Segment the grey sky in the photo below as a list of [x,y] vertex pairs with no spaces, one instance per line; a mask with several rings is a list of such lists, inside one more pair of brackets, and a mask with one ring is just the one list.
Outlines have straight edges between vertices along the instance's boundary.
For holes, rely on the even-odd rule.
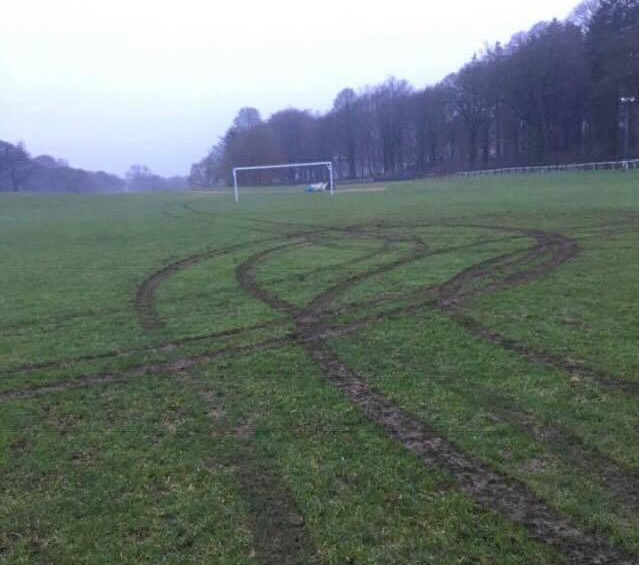
[[162,175],[183,174],[227,128],[238,108],[253,104],[265,115],[289,106],[315,110],[329,109],[336,93],[345,86],[360,87],[394,75],[419,87],[435,82],[459,67],[487,42],[502,41],[538,21],[565,17],[578,0],[396,0],[389,2],[366,0],[271,1],[209,0],[0,0],[3,16],[0,21],[0,139],[25,142],[32,154],[46,153],[69,159],[73,166],[122,174],[131,163],[143,163]]

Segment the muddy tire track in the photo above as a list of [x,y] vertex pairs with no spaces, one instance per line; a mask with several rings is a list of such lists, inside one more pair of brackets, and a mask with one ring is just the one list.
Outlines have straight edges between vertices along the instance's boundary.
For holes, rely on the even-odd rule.
[[[465,307],[468,302],[480,296],[527,283],[546,275],[577,256],[580,249],[577,241],[560,234],[506,228],[510,231],[518,231],[534,237],[538,244],[524,253],[518,252],[491,259],[470,267],[439,287],[438,307],[459,325],[474,336],[490,342],[502,348],[516,353],[531,362],[551,367],[590,381],[605,389],[620,390],[634,395],[639,394],[639,382],[625,381],[577,362],[546,352],[538,350],[514,339],[506,337],[486,327],[480,322],[466,313]],[[500,280],[493,275],[507,272]],[[519,271],[507,273],[512,268],[519,268]],[[482,282],[487,279],[488,283],[481,286]]]
[[[442,285],[435,285],[422,292],[426,299],[421,305],[414,303],[355,322],[350,326],[359,328],[370,322],[402,314],[419,307],[438,307],[469,332],[517,353],[526,359],[538,364],[545,364],[583,378],[588,378],[605,388],[636,392],[639,388],[633,383],[623,383],[611,376],[602,374],[576,363],[533,351],[522,344],[489,331],[475,320],[462,314],[461,309],[466,301],[479,295],[524,283],[539,277],[576,256],[578,249],[576,242],[557,234],[543,234],[531,231],[537,241],[537,246],[528,250],[515,252],[490,259],[468,268]],[[538,423],[512,400],[503,398],[500,402],[488,402],[494,414],[510,422],[530,437],[546,445],[557,455],[569,464],[577,467],[587,474],[595,474],[603,485],[607,486],[620,504],[635,511],[639,510],[639,475],[622,468],[618,463],[593,447],[587,447],[581,438],[569,430],[556,425]],[[489,278],[489,284],[473,286],[477,281]],[[513,273],[512,267],[519,267],[521,271]],[[440,295],[436,301],[432,299],[434,293]],[[504,274],[501,280],[494,275]]]
[[577,361],[566,359],[548,352],[539,350],[515,339],[503,335],[483,325],[477,320],[460,310],[456,310],[447,312],[456,323],[473,335],[507,350],[518,354],[525,359],[533,363],[553,368],[592,383],[606,390],[619,391],[639,397],[639,382],[623,380],[605,372],[590,367]]
[[[296,240],[311,232],[304,232],[240,245],[247,246],[265,242],[284,241],[281,245],[256,253],[236,269],[238,284],[256,298],[296,322],[297,331],[295,335],[259,345],[266,349],[280,345],[296,343],[304,348],[319,366],[325,378],[335,386],[372,421],[382,427],[390,436],[424,461],[447,472],[456,479],[462,490],[487,509],[498,511],[508,519],[525,527],[532,537],[557,549],[570,563],[629,564],[635,561],[598,534],[579,528],[539,499],[522,483],[496,472],[483,463],[468,455],[430,428],[427,423],[398,406],[375,390],[346,367],[329,349],[326,343],[326,335],[333,329],[325,323],[327,310],[335,300],[349,288],[369,278],[410,263],[428,255],[426,246],[413,239],[417,249],[404,258],[358,274],[340,282],[317,296],[306,308],[297,308],[259,285],[255,274],[256,266],[278,251],[302,243]],[[458,227],[473,227],[515,233],[535,238],[536,244],[530,249],[500,256],[473,266],[435,288],[435,297],[413,303],[410,307],[422,307],[426,304],[433,304],[467,328],[474,326],[478,336],[486,338],[485,331],[478,322],[464,318],[463,307],[467,301],[481,294],[529,282],[557,268],[577,254],[578,248],[575,241],[560,235],[533,230],[470,225]],[[174,274],[212,256],[225,253],[228,249],[208,252],[182,259],[156,272],[142,284],[136,296],[136,306],[142,325],[152,331],[158,327],[158,320],[153,311],[153,295],[158,285]],[[184,367],[173,367],[166,370],[177,371],[187,369],[201,362],[209,362],[218,357],[210,355],[183,360]],[[628,477],[621,473],[616,487],[621,493],[628,488]],[[257,345],[250,348],[229,348],[227,355],[259,350]],[[360,227],[355,226],[346,230],[318,230],[314,233],[334,231],[355,233]],[[107,376],[86,378],[86,386],[101,383],[93,381]],[[12,398],[10,393],[0,393],[0,403]],[[556,434],[558,429],[550,425],[543,433]],[[565,441],[568,435],[554,436],[553,441]],[[571,448],[577,449],[577,440],[571,439]],[[498,338],[492,337],[492,341],[501,345]],[[380,320],[387,314],[374,316]],[[27,394],[24,390],[12,394]]]
[[[453,279],[441,283],[437,283],[408,292],[385,294],[366,300],[351,302],[335,307],[333,303],[328,305],[323,313],[325,317],[337,315],[344,311],[350,312],[367,309],[371,307],[398,301],[403,302],[408,302],[407,306],[392,309],[387,311],[390,317],[395,316],[398,312],[416,310],[422,308],[424,304],[430,305],[431,301],[438,295],[445,284],[451,283]],[[511,236],[513,237],[487,239],[465,244],[438,249],[430,250],[420,258],[434,257],[461,251],[479,248],[483,246],[519,238],[523,236]],[[467,269],[474,269],[480,265],[489,264],[516,255],[523,251],[515,251],[472,266]],[[385,315],[381,313],[370,316],[370,320],[376,321]],[[364,322],[368,316],[364,316],[358,322]]]
[[[383,427],[393,439],[421,458],[427,465],[434,465],[447,472],[455,478],[464,492],[486,508],[498,511],[511,521],[525,527],[533,538],[554,548],[565,556],[570,563],[627,564],[636,562],[632,558],[595,533],[577,527],[538,498],[522,483],[498,473],[463,452],[446,439],[432,431],[425,422],[417,418],[369,387],[367,383],[355,376],[328,348],[324,339],[317,337],[328,328],[321,320],[328,306],[344,291],[370,277],[380,274],[416,260],[426,254],[423,249],[404,258],[349,278],[326,290],[295,316],[298,332],[298,342],[318,364],[324,376],[347,396],[370,420]],[[573,257],[578,249],[572,241],[557,234],[545,234],[533,232],[538,244],[527,251],[509,254],[483,263],[439,286],[439,307],[445,311],[456,310],[468,297],[511,285],[523,283],[543,275]],[[246,270],[250,271],[269,255],[261,252],[247,261],[249,268],[235,274],[239,284],[256,298],[285,314],[293,314],[277,299],[265,294],[254,276],[246,276]],[[504,279],[489,283],[487,287],[468,291],[469,282],[481,281],[493,272],[489,267],[508,269],[514,266],[525,268],[507,275]]]
[[[418,241],[413,251],[405,256],[398,259],[359,273],[348,278],[330,287],[312,300],[298,320],[305,326],[310,322],[314,322],[323,317],[325,311],[335,300],[341,294],[360,283],[373,277],[385,274],[426,257],[429,253],[428,245],[424,242]],[[376,255],[380,255],[381,251],[378,251]]]
[[[520,343],[490,331],[475,320],[461,313],[461,309],[466,301],[479,295],[525,283],[541,276],[575,257],[579,249],[576,242],[559,234],[549,234],[536,232],[527,232],[537,240],[537,245],[531,249],[503,255],[472,266],[443,284],[426,289],[424,306],[438,306],[457,323],[473,334],[520,355],[529,361],[550,366],[580,377],[589,379],[604,388],[621,389],[633,393],[639,391],[639,383],[621,382],[613,377],[589,369],[577,363],[534,351]],[[619,503],[635,511],[639,511],[639,475],[624,469],[615,461],[593,447],[587,447],[581,438],[569,430],[558,426],[537,422],[512,400],[503,398],[498,402],[487,400],[492,409],[493,413],[512,423],[528,436],[550,447],[553,452],[569,464],[577,467],[587,474],[595,474],[603,485],[607,486]],[[412,305],[389,312],[389,315],[397,314],[416,306]],[[489,284],[482,286],[472,286],[476,281],[489,278]],[[440,296],[435,304],[430,298],[435,290]],[[507,272],[514,267],[520,267],[517,273]],[[494,276],[506,272],[501,281]],[[372,319],[378,319],[387,317],[381,314]]]
[[624,469],[615,461],[594,446],[587,445],[580,436],[565,427],[541,421],[511,398],[500,394],[494,390],[486,391],[472,383],[461,384],[462,378],[444,378],[440,384],[471,402],[480,410],[487,410],[492,417],[512,425],[521,433],[539,443],[548,447],[551,452],[568,466],[577,468],[585,476],[593,476],[611,492],[617,504],[633,513],[639,513],[639,474]]
[[510,521],[524,527],[535,540],[551,546],[566,558],[570,564],[626,565],[637,564],[636,560],[594,532],[584,531],[559,514],[542,501],[522,483],[494,471],[478,460],[469,456],[434,431],[422,420],[396,405],[386,397],[370,388],[366,382],[358,378],[324,345],[317,343],[306,349],[319,366],[324,376],[335,386],[372,421],[384,429],[390,437],[422,460],[426,465],[435,467],[451,475],[465,493],[485,508],[498,511]]
[[[163,341],[148,347],[114,350],[37,363],[30,363],[14,367],[0,368],[0,375],[5,376],[22,374],[27,375],[41,370],[67,368],[79,363],[122,358],[132,355],[157,352],[190,343],[234,336],[259,329],[265,329],[283,324],[283,320],[276,320],[246,327]],[[164,325],[155,310],[155,290],[164,282],[176,274],[201,262],[242,249],[261,244],[282,241],[280,236],[243,243],[219,250],[212,250],[188,256],[159,269],[142,282],[136,291],[135,306],[141,325],[150,333],[154,333]],[[71,313],[60,318],[62,320],[94,316],[97,312]],[[378,254],[382,250],[378,249],[358,259],[357,262],[367,260]],[[123,313],[127,310],[116,308],[98,312],[101,314],[108,313]],[[267,250],[266,255],[277,250]],[[287,304],[287,310],[295,307]],[[282,248],[290,246],[287,242]],[[36,325],[34,321],[27,326]]]
[[239,265],[235,270],[236,278],[241,288],[248,291],[253,298],[266,304],[276,311],[291,316],[295,315],[300,311],[297,307],[257,283],[256,274],[256,270],[259,265],[268,258],[279,252],[307,243],[306,239],[283,244],[262,251],[255,254]]
[[188,336],[167,341],[146,347],[107,351],[95,354],[83,355],[56,360],[27,364],[14,367],[0,368],[1,377],[16,376],[29,376],[38,371],[69,368],[81,363],[96,361],[124,359],[133,355],[154,354],[171,351],[181,346],[194,343],[217,340],[232,337],[241,337],[245,334],[260,330],[276,328],[285,325],[287,321],[279,320],[271,321],[244,327],[203,334]]
[[[523,236],[531,237],[536,240],[536,245],[526,251],[517,251],[484,261],[468,268],[440,286],[440,307],[445,311],[450,312],[459,309],[463,303],[480,295],[527,283],[554,270],[577,255],[579,247],[576,241],[559,234],[546,233],[535,230],[519,230],[508,227],[508,231],[515,232]],[[494,276],[504,274],[500,280]]]
[[[218,415],[212,423],[218,433],[233,439],[232,454],[227,454],[222,458],[212,458],[212,463],[232,470],[234,478],[238,485],[237,490],[247,508],[253,534],[253,549],[258,562],[262,565],[310,565],[317,562],[315,558],[317,551],[293,496],[281,478],[275,458],[268,454],[260,453],[255,443],[255,434],[252,429],[252,422],[245,422],[241,429],[231,430],[224,417],[221,422],[219,416],[224,413],[223,406],[203,383],[199,382],[196,391],[210,413]],[[191,385],[195,384],[191,376]]]
[[157,270],[147,277],[137,288],[134,299],[134,305],[140,324],[145,331],[152,334],[162,329],[165,325],[155,310],[155,292],[160,285],[177,274],[202,262],[240,250],[249,249],[254,246],[279,242],[289,242],[291,238],[301,238],[325,233],[330,230],[326,228],[310,230],[288,235],[272,235],[268,237],[240,243],[225,248],[209,250],[191,255],[171,263]]
[[[358,264],[363,263],[376,257],[388,251],[389,247],[387,243],[385,243],[378,248],[374,249],[369,252],[354,259],[331,265],[330,267],[320,267],[305,271],[304,275],[306,278],[311,277],[314,275],[328,271],[338,270],[351,267]],[[284,282],[288,280],[291,280],[290,277],[283,277],[275,282]]]
[[275,338],[251,345],[226,347],[211,352],[167,362],[145,363],[120,371],[66,378],[47,384],[38,384],[10,390],[0,391],[0,405],[11,401],[38,397],[77,388],[86,388],[91,386],[130,381],[137,378],[166,376],[170,378],[192,368],[209,363],[227,356],[265,351],[290,344],[292,336],[288,335],[280,338]]
[[138,286],[134,299],[134,305],[140,324],[145,331],[152,333],[164,328],[164,324],[155,309],[155,291],[163,283],[180,272],[190,268],[202,262],[240,250],[283,239],[279,237],[271,237],[263,239],[245,242],[224,248],[205,251],[188,256],[167,265],[154,272],[149,276]]
[[134,301],[135,307],[141,327],[148,332],[154,332],[164,327],[164,323],[156,312],[154,301],[156,289],[164,282],[176,274],[206,260],[223,255],[226,251],[217,250],[213,251],[195,254],[172,263],[155,272],[141,283],[137,290]]

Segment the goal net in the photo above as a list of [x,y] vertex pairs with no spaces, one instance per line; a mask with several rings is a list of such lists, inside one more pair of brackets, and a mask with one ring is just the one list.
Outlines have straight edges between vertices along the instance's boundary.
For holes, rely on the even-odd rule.
[[[287,169],[290,171],[287,180],[292,180],[298,183],[301,181],[306,183],[306,192],[327,192],[334,195],[334,179],[332,162],[328,161],[322,162],[296,163],[255,166],[249,166],[235,167],[233,170],[234,192],[236,202],[239,202],[239,192],[240,182],[247,172],[272,171],[281,171]],[[300,174],[305,168],[308,172],[305,174]],[[323,178],[325,177],[326,182],[322,182]]]

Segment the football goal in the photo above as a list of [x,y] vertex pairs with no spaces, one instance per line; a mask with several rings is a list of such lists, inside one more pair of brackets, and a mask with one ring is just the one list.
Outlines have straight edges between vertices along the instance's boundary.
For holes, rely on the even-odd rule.
[[318,168],[328,169],[328,183],[321,183],[309,184],[309,192],[317,192],[328,191],[332,196],[334,193],[334,185],[333,164],[329,161],[323,162],[295,163],[285,164],[254,166],[245,166],[233,168],[234,193],[236,202],[239,202],[239,188],[238,173],[245,171],[254,171],[280,169]]

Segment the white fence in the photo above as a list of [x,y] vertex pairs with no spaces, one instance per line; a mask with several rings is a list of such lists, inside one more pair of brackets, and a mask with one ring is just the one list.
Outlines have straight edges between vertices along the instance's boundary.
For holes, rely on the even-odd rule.
[[639,158],[634,160],[580,163],[561,165],[533,166],[523,167],[515,167],[496,169],[459,172],[458,175],[463,176],[501,175],[514,174],[540,173],[551,172],[585,171],[598,170],[639,170]]

